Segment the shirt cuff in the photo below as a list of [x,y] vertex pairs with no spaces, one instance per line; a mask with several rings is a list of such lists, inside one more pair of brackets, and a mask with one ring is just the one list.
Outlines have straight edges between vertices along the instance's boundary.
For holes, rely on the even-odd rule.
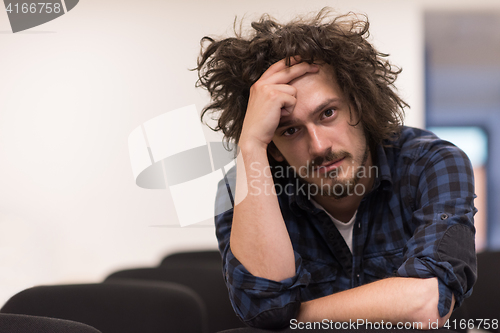
[[439,296],[438,307],[439,315],[443,317],[448,314],[451,308],[453,291],[443,282],[443,279],[448,280],[455,279],[453,273],[450,277],[449,271],[453,272],[451,265],[446,269],[430,263],[419,258],[411,257],[397,270],[397,275],[401,277],[431,278],[436,277],[438,278],[438,286]]
[[266,298],[281,294],[285,291],[299,287],[308,285],[311,278],[310,274],[302,267],[302,260],[299,254],[294,251],[295,265],[295,276],[280,281],[276,281],[252,275],[232,253],[230,249],[228,249],[226,262],[225,277],[232,287],[239,289],[243,289],[248,294],[258,298]]
[[300,292],[302,287],[308,285],[311,278],[309,273],[302,266],[302,261],[300,256],[294,252],[295,257],[296,271],[295,276],[279,281],[275,281],[252,275],[234,256],[229,249],[226,254],[224,272],[232,305],[239,317],[249,326],[263,328],[281,328],[289,325],[290,320],[296,317],[300,308],[301,300]]

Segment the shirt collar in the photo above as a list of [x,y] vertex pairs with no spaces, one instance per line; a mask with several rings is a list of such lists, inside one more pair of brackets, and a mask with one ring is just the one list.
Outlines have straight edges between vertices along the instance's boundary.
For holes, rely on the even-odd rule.
[[389,163],[389,159],[393,161],[393,154],[392,150],[388,149],[386,150],[383,145],[378,145],[376,150],[377,154],[377,160],[376,164],[377,168],[376,176],[374,184],[373,189],[377,189],[380,185],[382,190],[390,190],[392,187],[392,182],[391,167]]

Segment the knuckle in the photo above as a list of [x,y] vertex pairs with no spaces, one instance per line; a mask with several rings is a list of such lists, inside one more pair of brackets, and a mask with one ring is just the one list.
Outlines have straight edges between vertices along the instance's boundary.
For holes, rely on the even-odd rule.
[[252,91],[258,90],[261,85],[259,82],[259,81],[255,82],[250,88],[251,92]]
[[278,91],[277,91],[273,89],[267,88],[266,91],[267,96],[270,98],[276,98],[278,95]]
[[252,86],[251,90],[252,89],[256,91],[265,91],[269,88],[267,88],[268,85],[262,82],[258,81]]
[[259,87],[259,91],[266,96],[270,98],[276,96],[276,91],[273,87],[272,85],[263,85]]

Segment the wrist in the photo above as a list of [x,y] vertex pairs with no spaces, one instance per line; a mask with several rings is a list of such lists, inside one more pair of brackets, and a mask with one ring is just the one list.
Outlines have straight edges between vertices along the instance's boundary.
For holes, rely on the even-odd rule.
[[241,135],[238,145],[239,148],[244,155],[246,154],[265,153],[267,157],[267,150],[268,144],[265,143],[260,140],[253,139],[249,139],[242,136]]

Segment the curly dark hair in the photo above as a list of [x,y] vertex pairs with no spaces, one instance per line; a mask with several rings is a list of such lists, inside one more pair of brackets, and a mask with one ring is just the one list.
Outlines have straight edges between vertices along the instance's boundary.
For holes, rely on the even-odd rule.
[[246,111],[250,88],[273,63],[285,58],[290,67],[290,57],[299,56],[301,60],[310,63],[326,63],[333,67],[337,81],[344,95],[353,107],[356,118],[361,123],[371,148],[398,133],[403,120],[404,113],[403,108],[408,106],[395,91],[394,82],[401,69],[392,65],[385,59],[388,55],[377,51],[367,40],[369,36],[369,24],[367,16],[350,13],[331,19],[331,9],[325,8],[312,18],[301,18],[282,25],[265,13],[258,21],[251,23],[251,31],[245,37],[241,31],[241,21],[239,30],[234,28],[235,37],[216,39],[206,36],[201,39],[202,49],[197,63],[198,79],[196,86],[206,88],[210,94],[212,102],[203,109],[201,116],[202,122],[207,113],[220,113],[217,126],[213,130],[223,132],[225,141],[238,143]]

